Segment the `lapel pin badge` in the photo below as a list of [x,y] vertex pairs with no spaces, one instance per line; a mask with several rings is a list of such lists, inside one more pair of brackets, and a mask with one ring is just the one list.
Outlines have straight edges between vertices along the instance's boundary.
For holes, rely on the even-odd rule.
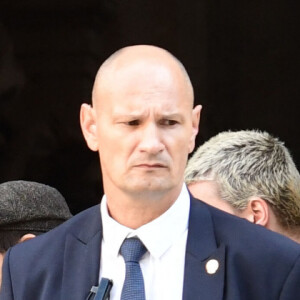
[[211,259],[209,260],[208,260],[205,266],[206,270],[207,273],[211,275],[216,273],[218,271],[219,267],[219,262],[215,259]]

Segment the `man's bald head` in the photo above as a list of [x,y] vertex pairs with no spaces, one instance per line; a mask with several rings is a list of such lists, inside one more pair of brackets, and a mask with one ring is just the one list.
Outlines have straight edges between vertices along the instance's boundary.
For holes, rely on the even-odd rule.
[[[98,91],[106,88],[114,84],[121,84],[116,79],[116,73],[124,71],[125,72],[134,72],[134,70],[141,72],[148,73],[150,68],[155,68],[155,65],[159,67],[161,73],[163,68],[169,72],[171,72],[173,76],[177,76],[184,84],[186,89],[187,95],[191,102],[191,106],[193,106],[194,96],[193,88],[188,74],[184,66],[176,57],[166,50],[152,45],[136,45],[126,47],[119,50],[114,53],[102,64],[97,73],[93,89],[93,93],[92,97],[93,105],[95,105]],[[136,65],[138,69],[134,69]]]
[[[193,151],[199,123],[201,107],[197,106],[193,109],[193,90],[188,76],[182,64],[167,51],[157,47],[141,45],[124,48],[118,51],[105,61],[98,72],[93,91],[93,106],[82,104],[80,116],[82,130],[90,149],[99,153],[103,182],[103,186],[111,216],[119,223],[131,228],[137,228],[159,216],[173,204],[182,190],[183,180],[183,174],[188,155]],[[138,212],[136,216],[128,218],[126,214],[127,208]]]

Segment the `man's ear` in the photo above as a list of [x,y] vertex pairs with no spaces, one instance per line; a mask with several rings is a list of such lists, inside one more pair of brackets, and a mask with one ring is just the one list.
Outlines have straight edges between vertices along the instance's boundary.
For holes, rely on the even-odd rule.
[[270,213],[270,209],[266,201],[258,197],[254,197],[249,200],[248,205],[246,209],[243,213],[243,217],[247,219],[249,221],[256,224],[266,227],[269,221]]
[[23,235],[19,240],[18,242],[20,243],[31,239],[36,237],[36,235],[28,233],[28,234]]
[[83,104],[81,105],[80,116],[80,123],[83,135],[89,148],[93,151],[97,151],[98,149],[98,143],[96,125],[96,116],[94,108],[87,104]]
[[199,130],[200,117],[202,106],[200,105],[198,105],[193,109],[192,114],[192,133],[189,145],[189,153],[190,153],[194,150],[195,144],[195,140]]

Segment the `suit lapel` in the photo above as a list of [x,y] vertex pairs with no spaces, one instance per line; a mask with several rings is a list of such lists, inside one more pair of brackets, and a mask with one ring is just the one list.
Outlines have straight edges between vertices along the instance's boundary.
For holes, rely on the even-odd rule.
[[98,285],[102,233],[100,214],[99,210],[99,206],[96,206],[97,210],[93,210],[91,214],[85,218],[86,223],[80,225],[80,230],[76,233],[68,235],[66,240],[65,249],[65,253],[63,270],[62,289],[62,294],[61,299],[83,300],[86,299],[91,287]]
[[[198,300],[208,299],[221,300],[223,296],[225,265],[225,247],[221,245],[217,248],[211,214],[207,206],[201,202],[192,198],[189,221],[189,230],[186,249],[183,300]],[[102,234],[102,224],[99,210],[99,206],[95,206],[88,215],[84,219],[86,223],[80,223],[77,231],[75,230],[73,234],[69,234],[66,240],[62,285],[62,292],[61,299],[84,300],[87,296],[91,287],[98,284]],[[219,265],[217,270],[210,275],[211,271],[209,264],[212,259],[216,260]]]
[[223,299],[225,264],[225,247],[221,245],[218,247],[216,243],[213,224],[211,217],[211,214],[207,206],[201,202],[192,198],[189,221],[189,229],[187,243],[185,263],[184,285],[183,294],[183,300],[210,299],[219,300]]

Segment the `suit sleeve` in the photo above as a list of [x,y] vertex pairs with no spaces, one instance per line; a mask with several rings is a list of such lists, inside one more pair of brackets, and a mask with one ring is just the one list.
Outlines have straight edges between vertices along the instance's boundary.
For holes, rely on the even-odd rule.
[[299,255],[285,282],[279,299],[282,300],[293,300],[300,299],[300,255]]
[[2,269],[2,283],[0,291],[0,299],[3,300],[14,300],[12,288],[12,284],[9,265],[10,251],[12,250],[8,250],[5,256]]

